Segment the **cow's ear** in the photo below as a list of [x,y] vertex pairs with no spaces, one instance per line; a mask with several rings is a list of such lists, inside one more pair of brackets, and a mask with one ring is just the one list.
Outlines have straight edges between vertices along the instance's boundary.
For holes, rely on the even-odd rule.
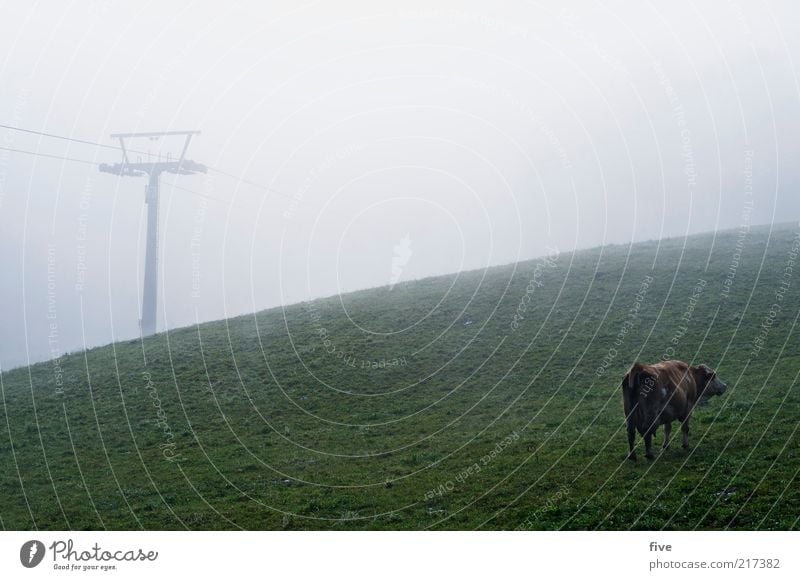
[[696,380],[697,380],[703,384],[705,384],[713,378],[715,373],[711,368],[704,364],[702,364],[695,367],[691,367],[695,375]]

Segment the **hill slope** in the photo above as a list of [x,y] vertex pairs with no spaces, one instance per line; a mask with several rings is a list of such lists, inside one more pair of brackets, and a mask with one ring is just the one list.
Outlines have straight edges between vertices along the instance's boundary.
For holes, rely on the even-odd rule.
[[[800,512],[798,432],[800,407],[797,317],[800,309],[799,227],[785,225],[581,251],[529,262],[369,290],[179,330],[140,341],[119,343],[3,374],[0,432],[0,522],[3,528],[225,529],[365,529],[406,528],[638,529],[797,528]],[[632,360],[652,361],[665,355],[714,366],[730,390],[696,412],[690,453],[675,446],[652,462],[627,462],[619,382]]]

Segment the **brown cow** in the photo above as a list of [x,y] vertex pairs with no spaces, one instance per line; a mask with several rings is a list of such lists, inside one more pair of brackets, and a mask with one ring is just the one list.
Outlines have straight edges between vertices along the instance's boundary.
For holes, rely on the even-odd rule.
[[706,365],[692,366],[682,361],[670,360],[649,365],[635,363],[622,381],[624,410],[626,418],[629,449],[628,459],[636,460],[634,448],[636,430],[644,437],[646,450],[645,456],[651,460],[654,456],[652,450],[652,439],[659,425],[664,425],[664,450],[668,447],[672,423],[675,419],[682,422],[683,448],[688,448],[689,424],[693,410],[697,403],[715,395],[722,395],[728,387],[717,377],[715,372]]

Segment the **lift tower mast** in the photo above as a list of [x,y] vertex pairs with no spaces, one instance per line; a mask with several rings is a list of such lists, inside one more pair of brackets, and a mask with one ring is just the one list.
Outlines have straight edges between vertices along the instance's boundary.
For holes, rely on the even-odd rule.
[[[147,230],[144,279],[142,299],[141,333],[143,337],[155,334],[156,330],[158,282],[158,249],[159,177],[162,172],[186,175],[205,173],[207,168],[203,165],[184,158],[191,140],[200,131],[172,131],[164,132],[130,133],[112,134],[111,137],[119,140],[123,158],[121,163],[99,165],[99,171],[124,176],[148,176],[148,183],[145,188],[145,202],[147,206]],[[135,163],[129,160],[125,139],[140,138],[155,140],[165,136],[184,136],[185,140],[180,156],[176,161],[167,157],[165,161],[159,154],[156,161],[138,159]]]

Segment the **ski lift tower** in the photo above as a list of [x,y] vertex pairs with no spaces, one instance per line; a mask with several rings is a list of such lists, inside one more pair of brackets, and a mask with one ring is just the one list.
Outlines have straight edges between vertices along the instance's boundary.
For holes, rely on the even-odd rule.
[[[162,172],[184,175],[191,175],[208,171],[204,165],[185,159],[186,152],[193,136],[198,135],[200,131],[173,131],[167,132],[127,133],[112,134],[111,138],[119,140],[123,158],[121,163],[111,164],[100,164],[99,171],[123,176],[148,176],[148,182],[145,188],[145,202],[147,206],[147,230],[144,279],[142,301],[141,335],[145,337],[155,334],[156,330],[158,282],[158,246],[159,178]],[[145,162],[140,158],[135,162],[129,161],[126,140],[143,138],[154,141],[166,136],[181,136],[185,138],[180,156],[175,161],[168,156],[164,160],[160,153],[154,162],[149,157]]]

